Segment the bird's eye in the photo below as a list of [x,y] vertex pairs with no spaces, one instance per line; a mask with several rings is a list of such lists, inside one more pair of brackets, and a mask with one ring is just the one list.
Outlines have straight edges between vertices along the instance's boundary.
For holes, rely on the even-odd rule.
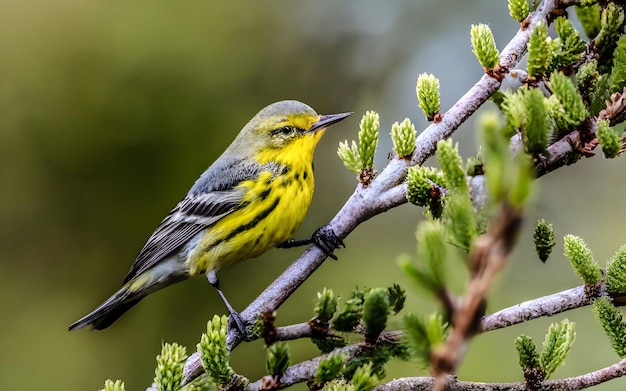
[[272,134],[276,134],[289,135],[295,132],[295,128],[291,126],[284,126],[273,131]]

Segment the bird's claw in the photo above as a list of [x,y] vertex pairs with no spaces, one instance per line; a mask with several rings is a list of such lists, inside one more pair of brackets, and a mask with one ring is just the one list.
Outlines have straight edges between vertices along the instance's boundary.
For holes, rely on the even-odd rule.
[[338,259],[336,255],[332,252],[340,247],[345,247],[345,245],[341,239],[336,235],[332,228],[328,225],[324,225],[316,230],[313,234],[311,238],[314,245],[320,249],[324,254],[334,260]]

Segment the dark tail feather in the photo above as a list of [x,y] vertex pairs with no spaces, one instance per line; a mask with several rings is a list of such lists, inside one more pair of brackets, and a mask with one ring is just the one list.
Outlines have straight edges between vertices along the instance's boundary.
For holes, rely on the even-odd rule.
[[88,326],[92,329],[98,330],[102,330],[108,327],[116,321],[121,316],[139,302],[145,295],[138,296],[135,294],[129,294],[125,287],[119,291],[108,299],[93,311],[69,326],[69,331],[83,328]]

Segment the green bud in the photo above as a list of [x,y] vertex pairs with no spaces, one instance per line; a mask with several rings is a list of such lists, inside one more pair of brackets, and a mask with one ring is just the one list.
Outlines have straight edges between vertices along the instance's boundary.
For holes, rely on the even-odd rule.
[[356,289],[352,294],[351,298],[345,301],[345,308],[341,311],[333,322],[334,330],[348,332],[353,331],[354,327],[358,324],[363,315],[363,304],[368,291],[364,289]]
[[578,276],[581,277],[585,285],[589,286],[597,284],[602,278],[602,274],[598,265],[593,258],[592,252],[581,238],[573,235],[566,235],[564,238],[564,254],[569,260]]
[[369,111],[364,114],[360,123],[360,130],[358,135],[359,141],[358,145],[354,140],[350,144],[348,141],[340,142],[337,153],[344,164],[349,170],[359,174],[366,170],[373,170],[374,157],[378,142],[379,122],[379,115],[375,112]]
[[540,21],[530,35],[528,46],[528,59],[527,70],[530,77],[537,79],[541,77],[547,70],[551,60],[552,54],[552,47],[549,40],[547,26],[544,21]]
[[440,87],[439,80],[434,75],[423,73],[418,76],[416,91],[419,105],[428,121],[433,121],[435,115],[439,113],[440,109]]
[[540,367],[539,362],[539,354],[537,353],[536,346],[533,341],[531,337],[522,334],[515,339],[515,343],[516,349],[518,353],[520,366],[524,369],[535,369]]
[[607,292],[615,294],[618,293],[622,294],[626,293],[626,245],[622,245],[608,262],[606,273],[606,280],[605,285]]
[[483,67],[487,71],[494,69],[499,63],[499,53],[495,43],[495,40],[489,26],[484,24],[471,25],[471,43],[473,48],[473,52],[476,56],[479,62]]
[[579,60],[586,48],[585,44],[577,30],[573,26],[569,20],[565,17],[562,16],[555,19],[554,26],[559,37],[552,41],[552,58],[549,66],[548,71],[559,70],[569,67]]
[[588,38],[593,39],[599,32],[601,27],[600,24],[600,13],[599,8],[597,2],[593,2],[595,3],[585,6],[575,6],[575,11],[583,27]]
[[105,383],[104,388],[99,391],[125,391],[124,381],[123,383],[121,380],[117,380],[114,382],[109,379],[105,381]]
[[[488,121],[483,123],[482,116],[479,119],[479,130],[482,136],[482,150],[487,186],[490,197],[494,202],[498,202],[502,200],[506,193],[507,173],[507,168],[510,164],[510,156],[507,138],[498,128]],[[510,102],[513,95],[509,95],[505,100]],[[503,108],[507,106],[503,104]],[[513,105],[508,106],[513,108]]]
[[320,322],[325,323],[329,322],[332,318],[337,308],[337,300],[332,290],[331,289],[323,288],[323,291],[317,293],[317,302],[314,310],[316,314],[316,317]]
[[425,272],[434,285],[432,288],[435,293],[444,288],[444,268],[446,256],[446,243],[444,227],[440,222],[431,222],[425,221],[419,225],[416,233],[417,245],[417,252],[418,258],[422,263]]
[[321,360],[316,370],[315,375],[315,380],[318,384],[322,384],[330,381],[340,376],[347,358],[344,354],[331,354]]
[[532,194],[534,179],[535,179],[532,159],[529,155],[522,153],[518,153],[512,160],[512,164],[509,170],[510,180],[510,189],[508,193],[508,200],[511,205],[518,208],[523,207]]
[[347,169],[358,174],[361,169],[361,161],[358,150],[358,147],[355,141],[352,141],[351,146],[346,139],[344,142],[340,142],[338,148],[337,153],[340,159],[344,164]]
[[[517,131],[521,129],[525,122],[526,115],[525,102],[523,92],[523,90],[519,90],[517,93],[505,92],[501,107],[503,113],[507,122],[507,127],[511,129],[505,136],[509,137],[513,136]],[[495,133],[494,129],[489,129],[489,133]],[[481,122],[482,127],[488,125]]]
[[622,147],[622,138],[620,134],[613,128],[609,126],[609,120],[597,120],[597,132],[596,134],[598,141],[602,147],[605,158],[614,158],[618,156],[620,151]]
[[478,227],[472,203],[468,193],[450,193],[446,198],[446,204],[444,210],[444,217],[447,224],[450,236],[450,242],[461,249],[469,251],[472,242],[478,235]]
[[592,60],[582,64],[578,70],[576,74],[577,89],[582,95],[588,97],[589,102],[593,102],[597,95],[598,85],[600,80],[600,76],[597,70],[597,60]]
[[567,320],[564,320],[557,324],[551,324],[545,338],[540,356],[540,364],[546,375],[546,379],[560,366],[562,365],[574,342],[575,338],[574,323]]
[[226,316],[219,316],[215,315],[212,320],[207,321],[207,332],[202,334],[200,342],[197,346],[197,350],[200,355],[202,363],[206,373],[208,374],[215,384],[223,386],[229,383],[235,373],[229,365],[229,352],[226,343],[227,328],[228,322]]
[[579,125],[587,118],[588,114],[583,101],[575,86],[569,78],[560,72],[554,72],[550,77],[550,86],[553,92],[553,96],[557,98],[563,107],[565,115],[559,118],[554,118],[557,125],[558,134],[557,137],[562,137],[574,127]]
[[417,166],[413,166],[409,168],[407,175],[407,197],[408,201],[415,205],[429,208],[433,218],[440,218],[443,210],[443,195],[442,191],[444,180],[443,173],[432,167]]
[[622,92],[626,86],[626,35],[622,35],[619,39],[613,54],[613,66],[611,70],[610,83],[610,88],[609,93]]
[[289,346],[284,341],[280,341],[275,343],[267,348],[267,361],[266,365],[268,374],[274,377],[277,377],[283,374],[288,368],[290,364],[290,359]]
[[365,325],[366,335],[366,339],[373,343],[375,342],[379,334],[383,331],[386,326],[390,303],[389,302],[388,290],[383,288],[374,288],[366,295],[363,307],[363,320]]
[[354,391],[369,391],[373,390],[375,386],[379,383],[379,379],[376,375],[372,373],[372,362],[357,368],[351,380],[352,385]]
[[321,391],[354,391],[354,387],[344,379],[335,379],[325,384]]
[[528,17],[530,9],[527,0],[508,0],[508,6],[509,12],[512,18],[521,23],[524,20]]
[[622,315],[620,309],[616,308],[608,297],[601,297],[593,301],[593,311],[596,317],[600,322],[614,350],[619,357],[624,358],[626,357],[626,326],[623,321]]
[[434,313],[425,318],[422,318],[413,314],[409,314],[404,317],[404,325],[403,342],[408,348],[412,357],[424,364],[429,364],[431,353],[433,349],[444,342],[446,338],[448,329],[448,324],[444,322],[441,314]]
[[170,344],[166,343],[162,345],[161,354],[157,356],[157,366],[155,370],[155,374],[154,383],[156,384],[158,391],[177,391],[181,386],[183,378],[183,371],[186,358],[187,360],[186,348],[174,343]]
[[601,29],[594,41],[595,41],[599,57],[599,62],[602,72],[606,71],[608,66],[611,62],[613,53],[617,45],[618,40],[623,31],[624,21],[625,16],[623,7],[610,1],[602,12],[600,20]]
[[415,147],[416,133],[415,127],[408,118],[406,118],[401,124],[396,122],[392,125],[391,136],[394,151],[402,158],[410,157]]
[[440,140],[437,144],[436,156],[444,174],[446,188],[452,191],[464,192],[468,192],[468,188],[466,180],[465,171],[463,167],[462,159],[458,151],[458,144],[454,144],[450,138],[445,140]]
[[389,287],[388,290],[389,299],[391,310],[394,315],[400,312],[404,308],[404,304],[406,300],[406,291],[397,284],[393,284],[393,286]]
[[525,118],[525,122],[522,128],[522,138],[527,151],[532,155],[536,155],[542,153],[546,150],[551,129],[549,119],[546,110],[545,98],[539,89],[533,88],[525,91],[524,95]]
[[554,230],[552,224],[550,224],[543,219],[539,219],[535,228],[533,237],[534,241],[535,249],[537,253],[540,260],[545,263],[549,257],[556,243]]
[[367,111],[360,122],[359,143],[359,156],[361,157],[362,169],[370,168],[374,168],[374,157],[378,142],[378,137],[380,125],[379,122],[379,114],[373,111]]

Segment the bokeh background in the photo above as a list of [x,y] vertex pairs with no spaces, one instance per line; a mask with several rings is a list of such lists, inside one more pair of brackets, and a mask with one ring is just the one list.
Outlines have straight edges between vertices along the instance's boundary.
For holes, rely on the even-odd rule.
[[[473,57],[468,37],[471,23],[489,23],[501,49],[516,32],[518,24],[508,17],[506,1],[264,1],[168,1],[2,0],[0,12],[0,390],[99,390],[106,378],[123,379],[128,390],[143,390],[152,382],[154,361],[163,341],[177,341],[193,351],[208,318],[225,311],[214,290],[200,277],[151,295],[107,331],[67,333],[67,326],[115,292],[149,234],[199,175],[215,159],[249,118],[268,103],[287,98],[305,101],[322,113],[354,111],[356,115],[329,130],[319,146],[316,161],[317,188],[312,209],[298,236],[305,237],[335,214],[356,185],[354,175],[344,169],[335,152],[339,141],[356,138],[360,116],[369,108],[380,112],[382,128],[377,167],[382,168],[391,149],[388,134],[392,122],[409,117],[421,130],[427,125],[416,104],[415,83],[419,72],[435,73],[441,81],[443,109],[448,107],[481,76],[482,70]],[[622,161],[607,161],[598,156],[541,178],[516,255],[490,292],[489,311],[581,284],[562,255],[562,236],[570,232],[584,237],[602,265],[624,241]],[[428,313],[436,307],[431,298],[411,286],[396,266],[399,254],[415,254],[414,232],[422,211],[406,205],[364,223],[347,240],[338,262],[327,261],[279,311],[278,322],[283,325],[310,319],[316,292],[326,286],[346,295],[356,286],[404,285],[409,293],[407,312]],[[550,323],[566,317],[577,322],[578,337],[566,365],[554,377],[576,376],[617,361],[589,307],[480,336],[473,341],[459,374],[462,379],[481,381],[521,381],[513,338],[524,332],[540,343]],[[234,306],[241,310],[299,254],[299,249],[275,251],[220,273],[221,283]],[[531,247],[532,228],[538,216],[554,222],[560,242],[546,265],[539,263]],[[233,368],[255,380],[264,374],[262,342],[241,345],[233,354]],[[475,153],[474,129],[471,120],[454,135],[466,157]],[[414,364],[395,362],[388,369],[389,378],[426,373]],[[310,341],[292,343],[294,362],[316,355]],[[450,275],[462,277],[462,264],[450,261]],[[598,389],[623,389],[626,383],[620,379]],[[400,327],[400,319],[392,319],[390,327]]]

